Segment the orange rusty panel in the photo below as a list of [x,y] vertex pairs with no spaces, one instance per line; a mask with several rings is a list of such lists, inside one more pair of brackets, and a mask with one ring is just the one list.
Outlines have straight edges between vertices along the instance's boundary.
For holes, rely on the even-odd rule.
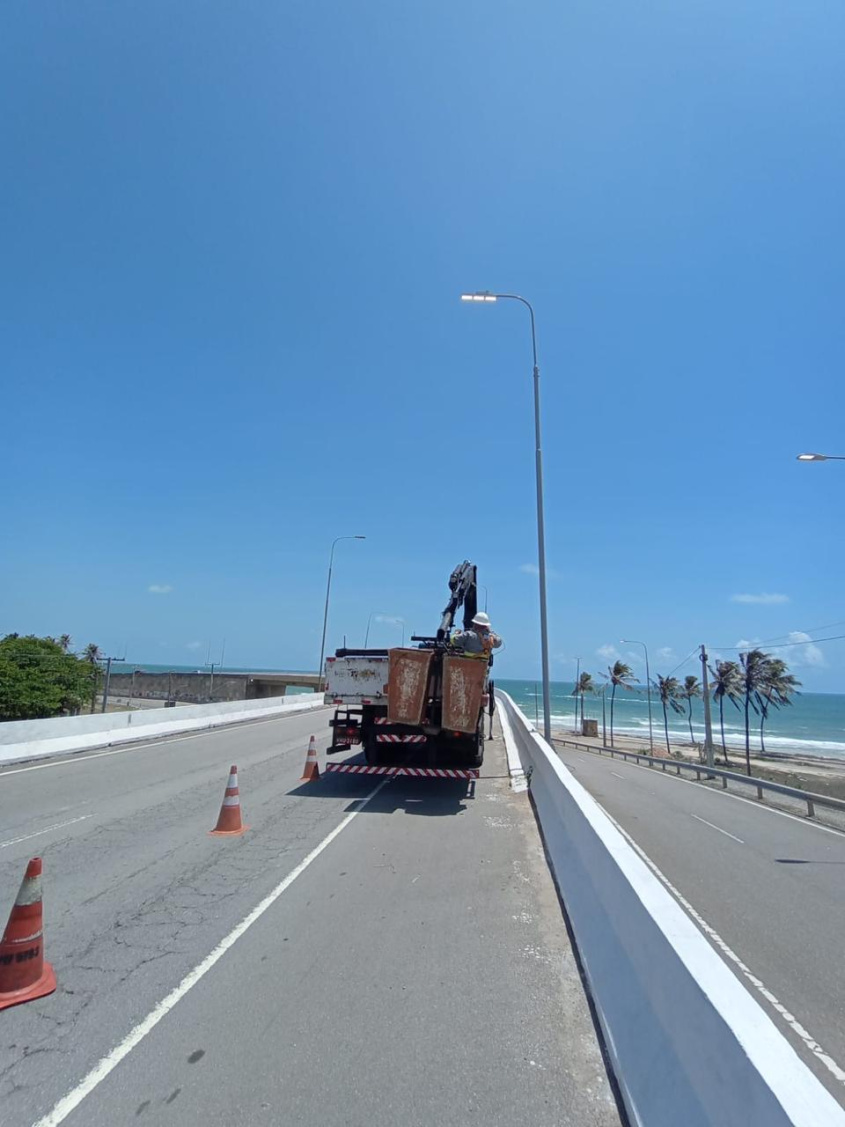
[[418,725],[422,723],[426,702],[429,673],[433,652],[424,650],[396,648],[389,650],[388,719],[391,723]]
[[443,689],[442,728],[467,733],[475,733],[477,729],[487,671],[487,661],[483,660],[446,655],[443,660]]

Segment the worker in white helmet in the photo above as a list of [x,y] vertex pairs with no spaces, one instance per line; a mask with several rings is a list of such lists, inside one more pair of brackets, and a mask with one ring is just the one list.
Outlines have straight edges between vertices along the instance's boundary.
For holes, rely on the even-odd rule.
[[453,647],[463,650],[466,656],[491,658],[493,649],[499,648],[502,644],[502,639],[492,631],[489,616],[484,612],[478,612],[471,621],[470,629],[456,632],[450,640]]

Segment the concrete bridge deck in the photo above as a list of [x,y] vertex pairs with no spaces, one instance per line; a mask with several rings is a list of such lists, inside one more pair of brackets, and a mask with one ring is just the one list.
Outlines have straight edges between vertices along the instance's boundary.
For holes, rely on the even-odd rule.
[[111,673],[109,685],[110,696],[131,698],[171,700],[187,703],[199,703],[259,699],[284,696],[288,687],[317,690],[318,674],[308,672],[221,672],[215,671],[213,677],[209,670],[161,672],[149,672],[139,669],[132,672]]

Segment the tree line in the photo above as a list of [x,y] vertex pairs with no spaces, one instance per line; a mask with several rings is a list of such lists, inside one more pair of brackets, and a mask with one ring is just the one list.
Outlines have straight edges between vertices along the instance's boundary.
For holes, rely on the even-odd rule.
[[72,638],[67,633],[57,638],[11,633],[0,639],[0,721],[34,719],[77,714],[90,702],[91,712],[95,709],[96,697],[102,678],[102,671],[99,664],[102,655],[97,645],[91,643],[80,653],[72,653]]
[[[752,714],[759,720],[760,748],[765,753],[764,727],[771,710],[789,706],[794,695],[799,694],[801,682],[790,673],[786,662],[759,649],[753,649],[739,655],[740,661],[717,661],[714,667],[708,666],[713,699],[718,703],[722,750],[725,764],[730,767],[724,727],[724,711],[726,700],[744,715],[746,769],[751,774],[750,750]],[[697,676],[687,675],[682,683],[674,676],[658,676],[652,682],[662,706],[667,753],[671,754],[668,724],[669,710],[685,716],[688,722],[691,742],[695,743],[693,732],[693,703],[702,698],[703,690]],[[602,676],[607,684],[601,687],[602,694],[610,686],[610,741],[613,745],[615,697],[618,687],[636,691],[633,669],[618,659]],[[573,691],[577,709],[579,696],[582,727],[584,719],[584,696],[599,691],[590,672],[581,673]]]

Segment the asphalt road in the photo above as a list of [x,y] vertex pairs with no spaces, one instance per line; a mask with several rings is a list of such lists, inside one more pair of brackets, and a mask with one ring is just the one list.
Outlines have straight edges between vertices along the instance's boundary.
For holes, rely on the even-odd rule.
[[[700,917],[697,923],[831,1092],[845,1105],[845,962],[841,954],[845,923],[845,834],[661,772],[591,753],[558,747],[563,762],[668,880],[674,889]],[[746,974],[724,946],[748,968]]]
[[[44,857],[45,950],[59,977],[56,994],[0,1013],[0,1118],[5,1127],[146,1125],[317,1124],[321,1127],[487,1123],[614,1127],[619,1119],[526,794],[510,792],[500,739],[489,743],[483,777],[476,785],[438,780],[329,776],[304,788],[298,784],[310,732],[324,748],[327,713],[317,712],[0,771],[0,911],[5,919],[29,856]],[[233,839],[210,838],[231,763],[237,763],[247,834]]]

